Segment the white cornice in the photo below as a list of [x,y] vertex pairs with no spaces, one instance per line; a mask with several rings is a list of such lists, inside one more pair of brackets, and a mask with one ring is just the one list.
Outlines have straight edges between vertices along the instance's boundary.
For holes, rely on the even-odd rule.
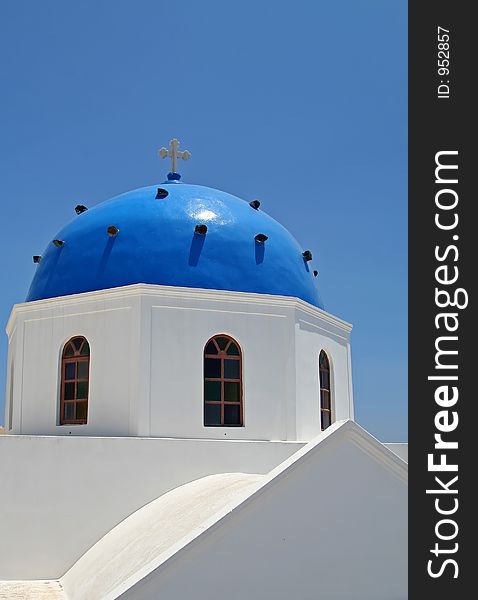
[[336,326],[348,333],[352,330],[352,325],[341,319],[323,310],[295,297],[232,291],[144,284],[136,284],[120,287],[27,302],[14,305],[6,327],[7,334],[10,335],[18,314],[27,313],[33,310],[68,307],[93,301],[123,299],[128,297],[151,296],[171,299],[175,298],[208,301],[231,302],[260,305],[264,306],[296,309]]

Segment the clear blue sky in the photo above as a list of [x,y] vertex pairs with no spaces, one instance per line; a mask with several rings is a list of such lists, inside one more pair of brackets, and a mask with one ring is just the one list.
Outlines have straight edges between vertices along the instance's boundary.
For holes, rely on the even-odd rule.
[[[233,3],[221,1],[99,0],[1,0],[0,11],[1,94],[0,99],[2,176],[0,181],[1,267],[0,319],[3,330],[13,303],[23,301],[34,272],[31,256],[41,252],[60,227],[73,217],[76,203],[92,205],[124,191],[163,181],[167,165],[156,157],[156,149],[177,136],[194,156],[182,169],[184,180],[223,189],[246,199],[259,198],[264,209],[292,231],[304,247],[313,251],[321,293],[327,310],[353,323],[352,349],[356,419],[381,440],[399,441],[407,438],[407,7],[405,0],[344,0],[280,2],[243,0]],[[0,409],[3,414],[7,339],[0,333]]]

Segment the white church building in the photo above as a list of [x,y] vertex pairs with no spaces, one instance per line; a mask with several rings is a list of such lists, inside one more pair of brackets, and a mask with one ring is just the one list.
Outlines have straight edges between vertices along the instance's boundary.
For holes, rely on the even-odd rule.
[[282,226],[261,210],[258,200],[246,201],[222,191],[181,182],[176,161],[190,157],[174,139],[159,155],[171,158],[172,168],[165,183],[131,191],[89,208],[78,204],[75,217],[49,242],[42,256],[33,257],[38,266],[25,302],[14,306],[8,324],[8,367],[4,435],[0,435],[0,598],[43,598],[77,600],[220,600],[404,600],[407,596],[407,466],[406,445],[381,443],[354,422],[350,344],[351,325],[325,310],[317,290],[312,255]]

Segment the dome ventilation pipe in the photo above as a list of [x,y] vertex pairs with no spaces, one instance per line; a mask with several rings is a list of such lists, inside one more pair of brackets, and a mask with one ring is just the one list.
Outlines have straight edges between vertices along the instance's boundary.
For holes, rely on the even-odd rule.
[[60,248],[64,246],[65,242],[63,240],[55,239],[51,242],[57,247]]
[[155,199],[162,199],[166,198],[169,194],[170,193],[166,190],[162,188],[157,188],[157,193]]
[[75,211],[77,215],[81,214],[89,209],[86,206],[79,204],[75,207]]
[[312,253],[308,250],[307,250],[303,252],[302,255],[305,261],[307,262],[312,260]]
[[259,200],[254,200],[249,203],[249,204],[253,209],[258,210],[261,204]]
[[195,233],[200,235],[204,235],[206,234],[208,229],[206,224],[199,224],[195,226]]
[[33,263],[37,264],[41,262],[42,256],[40,255],[35,255],[31,258],[33,258]]
[[268,239],[268,236],[262,233],[257,233],[259,234],[255,235],[255,241],[262,244],[263,243]]
[[107,232],[110,237],[114,237],[118,234],[119,230],[116,226],[112,225],[111,225],[107,228]]

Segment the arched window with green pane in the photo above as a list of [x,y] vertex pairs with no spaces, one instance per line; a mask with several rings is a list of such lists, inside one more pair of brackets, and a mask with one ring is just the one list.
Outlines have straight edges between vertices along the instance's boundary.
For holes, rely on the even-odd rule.
[[70,339],[65,345],[62,353],[61,380],[60,425],[69,424],[86,424],[88,415],[89,379],[90,353],[90,349],[88,341],[83,336],[78,336]]
[[333,420],[332,408],[331,389],[331,382],[330,363],[327,354],[322,350],[319,356],[320,395],[321,430],[324,430],[332,424]]
[[226,335],[222,334],[215,336],[208,341],[204,350],[204,426],[228,426],[233,427],[243,426],[243,392],[242,369],[242,353],[239,345],[236,340]]

